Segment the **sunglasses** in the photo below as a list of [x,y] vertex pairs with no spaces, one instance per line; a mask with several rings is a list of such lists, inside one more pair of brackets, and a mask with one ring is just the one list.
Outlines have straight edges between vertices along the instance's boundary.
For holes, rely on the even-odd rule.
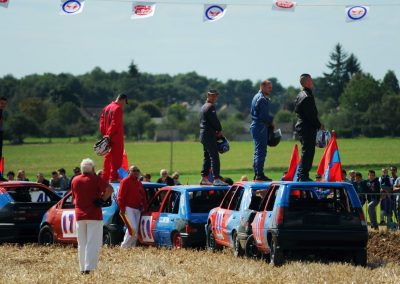
[[140,172],[140,170],[138,169],[134,169],[130,171],[134,172]]

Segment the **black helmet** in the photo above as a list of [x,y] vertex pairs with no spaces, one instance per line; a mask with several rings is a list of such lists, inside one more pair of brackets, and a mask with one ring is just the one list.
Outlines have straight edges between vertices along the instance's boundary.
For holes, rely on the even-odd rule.
[[280,142],[282,136],[281,131],[280,129],[274,130],[271,128],[270,127],[268,135],[268,139],[267,144],[272,147],[277,146]]
[[218,138],[217,141],[218,152],[222,154],[228,152],[230,150],[229,141],[224,137],[220,137],[222,138]]

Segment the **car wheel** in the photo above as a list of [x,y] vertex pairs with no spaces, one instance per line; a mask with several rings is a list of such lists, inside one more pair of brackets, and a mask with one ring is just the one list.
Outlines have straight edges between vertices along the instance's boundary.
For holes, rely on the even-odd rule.
[[234,256],[236,257],[243,256],[244,252],[243,248],[241,247],[239,239],[238,239],[236,231],[235,231],[232,236],[233,246]]
[[176,249],[182,249],[184,247],[183,242],[182,236],[177,232],[173,232],[171,239],[172,241],[172,247]]
[[207,228],[207,233],[208,231],[207,238],[207,249],[210,251],[214,252],[218,250],[221,250],[221,246],[216,243],[215,237],[211,229],[211,225],[209,224]]
[[366,249],[361,249],[357,251],[356,250],[353,260],[356,266],[361,266],[365,267],[367,264],[367,253]]
[[120,243],[120,239],[118,233],[114,231],[109,230],[107,227],[103,227],[103,245],[108,246],[114,246],[119,244]]
[[38,238],[38,243],[41,245],[50,245],[54,243],[54,237],[53,232],[50,226],[48,225],[44,225],[40,230]]
[[277,244],[275,239],[272,239],[271,242],[270,262],[271,265],[276,266],[281,266],[284,262],[284,255],[282,251],[282,250],[277,247]]
[[259,258],[261,257],[261,253],[258,249],[255,243],[255,240],[253,235],[250,235],[246,241],[245,250],[245,254],[247,257],[254,258]]

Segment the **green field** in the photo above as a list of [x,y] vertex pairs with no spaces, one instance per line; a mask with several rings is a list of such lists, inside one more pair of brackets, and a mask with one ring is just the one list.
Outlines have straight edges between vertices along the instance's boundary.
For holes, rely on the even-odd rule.
[[[12,170],[24,169],[29,179],[33,180],[38,172],[43,172],[49,179],[51,171],[64,167],[67,171],[67,175],[71,175],[74,167],[79,165],[81,160],[88,157],[94,159],[98,169],[102,168],[102,158],[95,155],[92,148],[94,141],[79,143],[75,140],[69,141],[58,139],[49,144],[45,143],[31,143],[17,146],[9,145],[4,145],[5,167],[5,172]],[[375,169],[379,177],[381,168],[394,164],[400,166],[400,139],[388,138],[360,138],[358,139],[338,139],[338,145],[343,167],[348,170],[352,169],[361,171],[366,179],[367,169]],[[137,164],[143,172],[149,172],[153,175],[154,179],[159,176],[159,170],[163,168],[170,170],[170,154],[171,144],[167,142],[127,142],[125,146],[130,164]],[[197,142],[173,142],[173,163],[172,170],[181,172],[181,183],[198,183],[200,175],[203,154],[201,144]],[[237,180],[243,175],[252,176],[253,142],[231,142],[231,151],[221,156],[221,175]],[[268,148],[268,154],[266,162],[266,174],[274,179],[279,179],[288,166],[293,146],[296,141],[284,141],[274,148]],[[316,149],[313,172],[314,174],[324,149]]]

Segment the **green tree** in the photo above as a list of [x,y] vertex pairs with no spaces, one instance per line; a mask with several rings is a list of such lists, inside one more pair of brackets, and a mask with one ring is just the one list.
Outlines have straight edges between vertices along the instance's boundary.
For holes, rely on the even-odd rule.
[[400,89],[398,80],[394,72],[395,71],[389,70],[385,75],[382,82],[381,86],[384,92],[391,92],[395,94],[400,94]]
[[65,103],[59,107],[58,116],[57,118],[61,124],[67,126],[71,124],[75,124],[76,123],[81,119],[82,115],[79,109],[76,105],[71,102],[67,102]]
[[158,106],[151,102],[142,102],[144,103],[140,103],[137,108],[145,112],[151,117],[160,117],[162,116],[160,108]]
[[296,118],[295,114],[288,110],[282,109],[278,111],[274,118],[274,121],[277,123],[285,123],[294,122]]
[[345,77],[345,83],[346,83],[357,73],[361,72],[361,66],[356,56],[352,53],[351,53],[349,57],[347,59],[345,63],[346,76]]
[[140,109],[137,109],[132,112],[128,113],[124,118],[125,129],[125,133],[129,138],[133,138],[137,140],[141,140],[144,138],[144,134],[147,132],[152,132],[148,129],[153,127],[152,131],[154,131],[154,126],[151,122],[151,118],[147,113]]
[[17,112],[10,115],[6,121],[5,126],[6,139],[9,139],[12,144],[22,144],[25,138],[30,135],[34,135],[38,133],[37,125],[34,121],[29,119],[22,113]]

